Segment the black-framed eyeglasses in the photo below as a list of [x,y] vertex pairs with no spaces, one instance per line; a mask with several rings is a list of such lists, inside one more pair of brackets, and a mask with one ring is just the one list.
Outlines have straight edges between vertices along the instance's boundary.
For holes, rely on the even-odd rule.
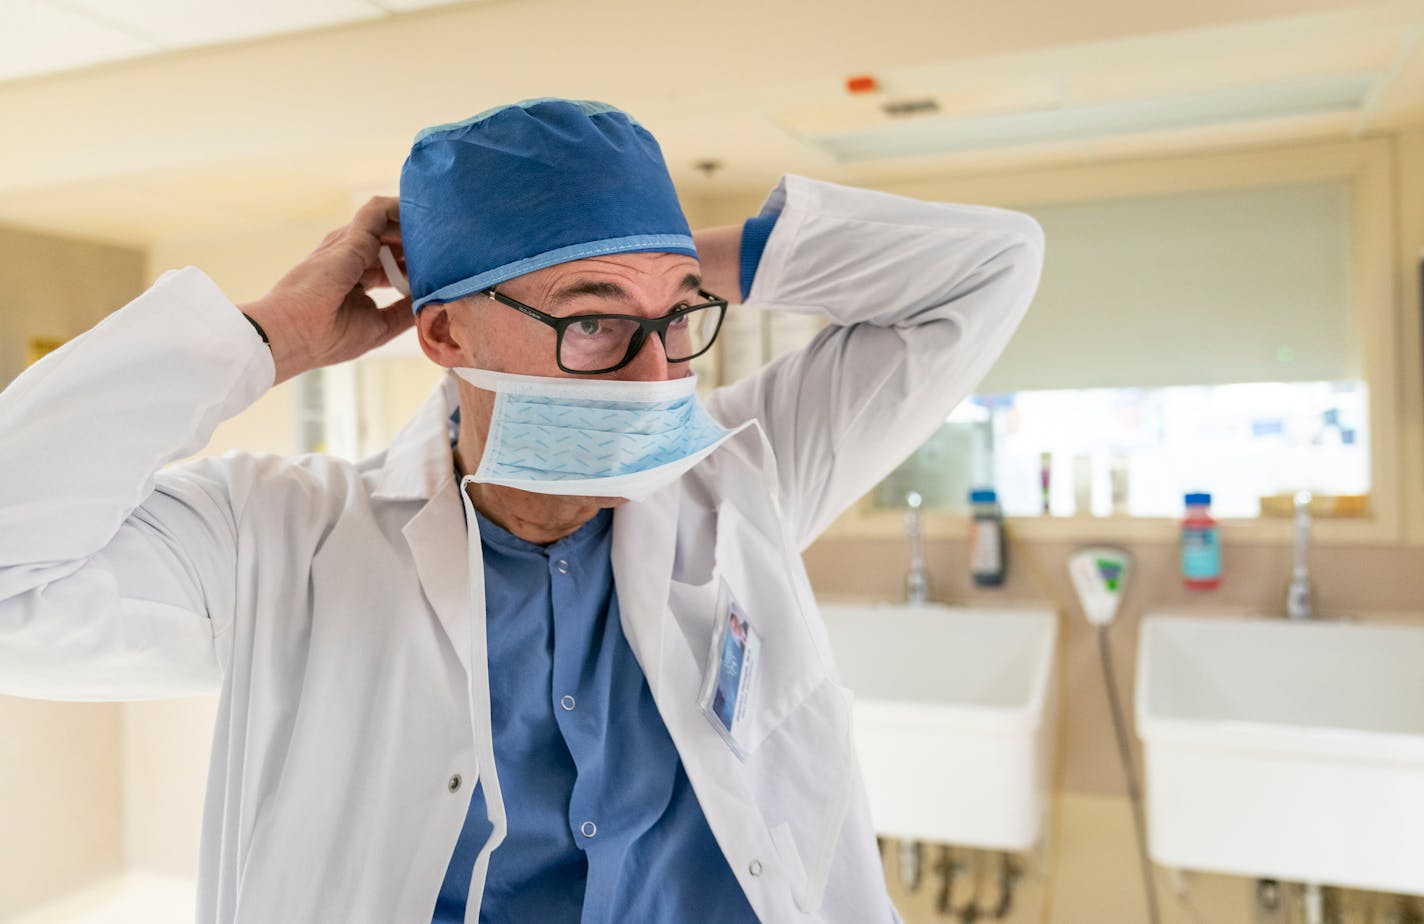
[[657,333],[669,362],[686,362],[706,352],[715,340],[725,315],[728,301],[706,291],[697,290],[704,302],[679,307],[661,317],[651,318],[628,314],[594,313],[554,316],[502,294],[492,288],[484,291],[487,296],[553,328],[557,335],[556,360],[561,371],[576,374],[600,374],[618,370],[634,360],[650,333]]

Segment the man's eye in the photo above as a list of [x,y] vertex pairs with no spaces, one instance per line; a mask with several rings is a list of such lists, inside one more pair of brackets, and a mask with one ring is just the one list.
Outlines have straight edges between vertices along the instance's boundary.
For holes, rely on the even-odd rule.
[[574,325],[576,333],[585,336],[596,336],[601,330],[601,323],[600,319],[594,318],[582,319]]

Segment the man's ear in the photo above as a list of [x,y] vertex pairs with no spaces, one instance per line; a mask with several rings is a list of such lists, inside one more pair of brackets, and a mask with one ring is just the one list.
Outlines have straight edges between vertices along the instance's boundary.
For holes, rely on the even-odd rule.
[[421,348],[435,364],[448,368],[469,366],[469,359],[465,354],[447,304],[432,304],[422,308],[415,319]]

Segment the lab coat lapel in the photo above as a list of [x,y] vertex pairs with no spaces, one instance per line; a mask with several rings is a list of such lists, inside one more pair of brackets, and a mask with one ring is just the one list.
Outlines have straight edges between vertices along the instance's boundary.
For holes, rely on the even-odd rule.
[[466,558],[467,532],[463,508],[453,474],[441,488],[403,528],[402,532],[409,545],[423,592],[435,612],[463,667],[469,672],[470,626],[473,615],[468,612],[471,598]]
[[447,374],[405,428],[397,435],[387,453],[372,494],[373,501],[403,503],[423,501],[419,510],[401,529],[411,551],[420,585],[462,665],[469,672],[470,624],[475,615],[469,612],[471,597],[467,561],[467,529],[455,474],[451,442],[455,435],[451,416],[458,404],[458,390],[454,374]]
[[675,482],[643,501],[625,504],[614,511],[611,559],[624,634],[643,670],[654,698],[658,700],[662,684],[662,643],[668,612],[668,592],[675,554],[677,518],[681,495],[681,482]]

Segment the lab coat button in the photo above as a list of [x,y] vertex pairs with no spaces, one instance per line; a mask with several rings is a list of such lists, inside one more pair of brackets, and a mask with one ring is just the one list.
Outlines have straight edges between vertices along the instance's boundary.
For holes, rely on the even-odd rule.
[[561,559],[555,562],[555,567],[559,574],[567,574],[569,570],[569,564],[566,560]]
[[571,711],[575,708],[576,702],[574,697],[570,695],[564,695],[559,702],[565,711]]
[[749,865],[748,871],[752,877],[757,877],[761,876],[763,869],[761,861],[753,859]]
[[460,774],[453,774],[448,781],[448,788],[449,792],[454,793],[458,791],[462,783],[462,779]]
[[581,833],[587,838],[591,838],[595,836],[597,832],[597,826],[591,821],[585,821],[580,828]]

